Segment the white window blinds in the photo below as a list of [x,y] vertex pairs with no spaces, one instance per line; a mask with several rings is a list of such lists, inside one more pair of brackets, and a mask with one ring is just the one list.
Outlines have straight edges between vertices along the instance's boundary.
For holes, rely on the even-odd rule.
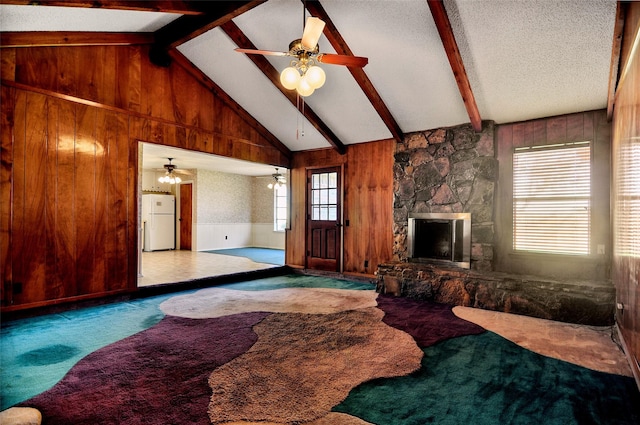
[[590,251],[590,190],[591,150],[589,142],[581,142],[562,145],[521,148],[516,149],[513,156],[513,247],[515,251],[528,251],[560,254],[587,255]]
[[615,233],[615,242],[614,247],[616,255],[640,258],[640,139],[630,139],[622,142],[617,154],[616,175],[616,204],[614,229]]

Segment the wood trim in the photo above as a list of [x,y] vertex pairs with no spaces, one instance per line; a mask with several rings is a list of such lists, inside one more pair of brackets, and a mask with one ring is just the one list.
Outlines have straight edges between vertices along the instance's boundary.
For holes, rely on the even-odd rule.
[[[297,108],[297,95],[294,91],[285,89],[280,82],[280,76],[278,71],[264,56],[256,54],[248,54],[247,56],[263,73],[282,94]],[[347,151],[344,144],[307,104],[301,112],[310,123],[320,132],[336,151],[342,155]],[[249,49],[257,49],[256,47],[233,21],[229,21],[219,26],[232,40],[239,47]]]
[[[389,130],[393,138],[398,142],[402,142],[405,137],[399,125],[382,99],[363,69],[359,67],[348,67],[349,71],[382,120]],[[312,15],[321,18],[325,23],[325,27],[323,32],[336,52],[341,55],[353,56],[353,53],[325,10],[319,2],[306,2],[306,7]]]
[[[56,98],[80,104],[114,112],[126,114],[126,115],[173,126],[198,131],[204,131],[200,127],[192,125],[184,124],[156,117],[151,117],[141,113],[81,98],[31,86],[3,79],[1,79],[1,85],[11,87],[30,92],[37,93]],[[235,142],[241,143],[265,149],[274,149],[279,150],[276,146],[263,145],[255,143],[251,141],[233,136],[220,133],[214,131],[210,131],[211,134],[226,138],[231,139]]]
[[285,145],[265,127],[260,123],[234,100],[212,80],[191,62],[181,53],[174,48],[168,53],[174,61],[208,89],[248,123],[253,128],[262,136],[266,139],[277,149],[290,159],[292,154],[289,148]]
[[0,0],[0,4],[16,5],[43,6],[55,6],[85,8],[94,8],[123,10],[142,11],[172,13],[187,15],[198,15],[203,13],[199,4],[193,1],[169,0],[142,1],[128,0],[102,0],[98,1],[92,0]]
[[[636,57],[636,56],[640,55],[640,24],[635,29],[634,34],[632,38],[627,41],[630,42],[626,56],[625,62],[621,71],[616,92],[617,96],[618,89],[622,84],[627,75],[632,63]],[[634,54],[637,49],[639,53]]]
[[427,0],[427,2],[432,14],[455,78],[472,126],[476,132],[482,131],[482,121],[480,115],[460,53],[453,32],[452,27],[442,0]]
[[155,32],[156,47],[160,50],[174,48],[206,32],[215,27],[219,26],[265,2],[267,0],[254,0],[249,2],[243,1],[207,2],[202,2],[202,8],[206,9],[206,13],[199,15],[183,16],[166,25]]
[[4,32],[0,33],[0,48],[19,47],[40,47],[63,46],[86,46],[109,45],[117,46],[120,45],[131,45],[152,44],[154,40],[152,33],[121,33],[99,32]]
[[610,65],[607,104],[607,119],[611,122],[613,115],[613,108],[615,100],[615,96],[618,79],[618,72],[620,68],[622,41],[625,21],[626,5],[619,1],[617,3],[615,23],[613,35],[612,49]]
[[0,311],[3,315],[7,313],[12,313],[45,307],[49,307],[64,304],[82,302],[80,301],[103,300],[111,296],[131,294],[137,293],[138,289],[127,288],[111,291],[103,292],[96,294],[91,294],[75,296],[65,298],[35,302],[26,304],[21,304],[10,306],[4,306],[0,307]]

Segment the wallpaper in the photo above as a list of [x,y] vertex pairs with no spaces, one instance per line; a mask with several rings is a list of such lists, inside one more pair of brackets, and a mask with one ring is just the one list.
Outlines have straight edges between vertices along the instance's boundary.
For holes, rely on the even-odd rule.
[[197,220],[198,224],[213,223],[273,223],[273,192],[267,187],[268,179],[263,178],[238,175],[205,170],[197,170]]

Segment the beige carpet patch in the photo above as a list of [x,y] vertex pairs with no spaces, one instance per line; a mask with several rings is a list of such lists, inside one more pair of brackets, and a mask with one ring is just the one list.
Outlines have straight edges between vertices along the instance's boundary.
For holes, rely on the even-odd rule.
[[259,339],[249,351],[215,370],[208,380],[213,392],[208,412],[213,424],[222,424],[230,422],[260,422],[288,424],[318,420],[329,414],[332,407],[344,400],[352,388],[371,379],[405,375],[419,369],[423,353],[410,336],[381,322],[384,313],[376,307],[324,315],[302,314],[272,314],[253,328]]
[[625,355],[616,345],[613,341],[611,335],[615,330],[610,327],[598,327],[559,322],[543,319],[466,307],[457,306],[452,309],[456,316],[477,324],[517,344],[522,347],[543,355],[565,361],[598,371],[627,376],[633,376]]
[[[374,425],[356,417],[341,413],[333,412],[320,419],[305,423],[305,425]],[[237,422],[227,422],[223,425],[288,425],[283,423],[244,421]]]
[[195,319],[212,318],[247,312],[257,312],[327,314],[342,311],[376,306],[377,293],[372,290],[352,290],[325,288],[292,288],[258,291],[246,291],[217,288],[207,288],[191,294],[173,297],[160,304],[160,308],[165,314]]

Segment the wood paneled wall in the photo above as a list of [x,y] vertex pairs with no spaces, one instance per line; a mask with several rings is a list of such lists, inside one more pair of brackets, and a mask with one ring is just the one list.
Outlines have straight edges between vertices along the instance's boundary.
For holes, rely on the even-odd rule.
[[[621,209],[632,210],[631,204],[633,201],[627,196],[623,197],[619,189],[623,184],[623,173],[616,173],[623,159],[631,160],[623,156],[633,151],[640,153],[640,49],[637,49],[632,59],[628,55],[631,49],[627,49],[627,54],[623,55],[623,64],[628,63],[618,89],[614,107],[613,128],[613,164],[614,172],[613,199],[613,214],[615,218]],[[640,385],[640,257],[627,255],[618,255],[614,252],[612,268],[612,278],[616,288],[618,302],[622,304],[623,309],[617,311],[617,320],[638,385]],[[625,26],[624,45],[631,46],[636,35],[640,30],[640,3],[631,3],[628,8]],[[640,225],[640,217],[636,216],[631,219],[635,226]],[[640,239],[636,227],[635,242]],[[636,203],[640,197],[640,193],[635,193]],[[634,164],[630,167],[640,167],[640,164]],[[618,242],[614,238],[614,246]]]
[[[349,221],[349,226],[343,225],[343,271],[347,273],[354,273],[372,275],[377,268],[378,264],[392,260],[393,234],[393,162],[394,142],[389,140],[347,146],[346,155],[340,155],[331,149],[300,152],[295,152],[292,159],[291,179],[291,224],[287,234],[286,264],[305,267],[306,233],[305,229],[306,199],[306,169],[333,166],[341,166],[343,170],[344,193],[343,212],[343,224]],[[365,268],[365,260],[369,264]]]
[[0,271],[3,283],[0,287],[3,312],[135,290],[136,286],[138,209],[137,205],[138,141],[152,142],[263,163],[289,167],[289,158],[179,65],[162,68],[150,64],[146,46],[103,47],[0,48],[2,74],[0,176]]

